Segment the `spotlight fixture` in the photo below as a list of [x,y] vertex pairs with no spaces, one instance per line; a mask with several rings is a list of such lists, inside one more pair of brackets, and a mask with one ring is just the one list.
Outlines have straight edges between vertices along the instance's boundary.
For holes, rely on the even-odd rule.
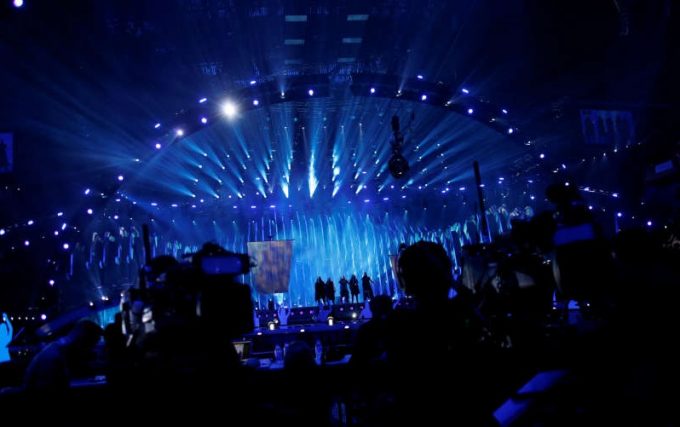
[[231,119],[235,117],[237,113],[237,109],[236,105],[232,102],[230,101],[226,101],[222,106],[222,111],[227,118]]

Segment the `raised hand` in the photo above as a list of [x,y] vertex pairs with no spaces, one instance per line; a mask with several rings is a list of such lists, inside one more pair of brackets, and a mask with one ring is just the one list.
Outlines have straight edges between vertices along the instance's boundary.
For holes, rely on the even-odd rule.
[[319,306],[319,310],[317,316],[317,321],[320,322],[326,322],[332,311],[332,309],[330,308],[325,308],[321,303]]
[[260,326],[260,319],[258,316],[258,312],[254,310],[253,311],[253,324],[255,329],[259,328]]
[[289,316],[291,311],[291,309],[283,306],[279,306],[277,313],[279,320],[280,324],[283,326],[287,325]]
[[2,313],[2,318],[3,322],[0,326],[0,363],[10,361],[10,356],[9,351],[7,347],[12,340],[13,334],[13,330],[12,325],[9,318],[6,313]]
[[366,303],[365,301],[363,310],[360,313],[359,318],[364,319],[371,319],[372,317],[372,313],[370,307],[370,305],[367,301]]

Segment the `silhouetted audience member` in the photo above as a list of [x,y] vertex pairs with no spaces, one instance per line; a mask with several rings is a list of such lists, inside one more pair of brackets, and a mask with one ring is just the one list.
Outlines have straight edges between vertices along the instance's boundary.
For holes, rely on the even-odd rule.
[[442,245],[421,241],[403,250],[398,258],[398,277],[405,294],[413,300],[406,308],[398,308],[390,318],[386,353],[388,365],[398,376],[398,382],[394,383],[395,399],[394,411],[391,415],[402,424],[417,423],[423,425],[457,424],[462,425],[486,425],[493,424],[491,413],[497,403],[493,394],[495,379],[490,369],[495,363],[482,345],[482,324],[475,311],[467,302],[458,298],[449,299],[449,292],[453,284],[452,264]]
[[71,380],[84,373],[94,354],[93,349],[99,341],[103,331],[98,325],[91,321],[83,319],[77,322],[67,335],[49,344],[33,358],[26,371],[24,385],[26,390],[30,392],[56,392],[63,391],[69,388]]
[[611,283],[612,275],[610,253],[607,243],[601,236],[601,232],[574,186],[559,184],[552,184],[546,190],[546,196],[555,206],[554,219],[557,227],[553,236],[554,254],[553,271],[560,299],[566,303],[570,300],[578,301],[582,309],[591,303],[595,311],[602,312],[606,310],[607,303],[604,298],[608,292],[606,286]]
[[369,302],[372,318],[359,328],[352,353],[351,363],[361,368],[366,367],[374,362],[384,359],[386,348],[386,344],[388,329],[388,319],[393,310],[392,301],[390,297],[386,295],[379,295]]

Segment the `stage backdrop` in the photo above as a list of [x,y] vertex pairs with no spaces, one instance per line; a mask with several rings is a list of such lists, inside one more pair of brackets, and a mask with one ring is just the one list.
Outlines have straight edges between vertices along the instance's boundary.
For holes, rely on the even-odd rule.
[[268,294],[288,292],[290,280],[291,265],[292,257],[292,240],[278,240],[274,241],[247,242],[248,252],[249,256],[254,259],[257,265],[251,271],[254,286],[257,292],[263,294]]

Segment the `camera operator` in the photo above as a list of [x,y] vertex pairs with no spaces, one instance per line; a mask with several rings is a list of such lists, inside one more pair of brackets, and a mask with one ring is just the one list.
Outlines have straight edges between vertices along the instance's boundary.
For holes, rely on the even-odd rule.
[[114,370],[121,376],[110,381],[112,385],[123,388],[139,398],[149,395],[155,396],[153,401],[173,401],[181,395],[183,401],[192,400],[210,404],[209,392],[237,380],[240,363],[231,340],[253,329],[253,306],[249,287],[236,281],[235,276],[249,272],[250,261],[247,255],[231,253],[212,243],[207,243],[187,262],[179,263],[160,257],[148,263],[141,278],[146,284],[130,293],[131,300],[123,304],[123,317],[128,328],[128,358],[123,369]]
[[564,305],[563,309],[567,311],[569,299],[577,301],[582,312],[586,311],[601,312],[606,309],[607,284],[611,281],[611,259],[608,248],[598,226],[593,219],[579,194],[575,188],[566,184],[551,184],[546,190],[547,199],[555,205],[554,219],[556,226],[553,236],[553,272],[558,292],[558,297]]

